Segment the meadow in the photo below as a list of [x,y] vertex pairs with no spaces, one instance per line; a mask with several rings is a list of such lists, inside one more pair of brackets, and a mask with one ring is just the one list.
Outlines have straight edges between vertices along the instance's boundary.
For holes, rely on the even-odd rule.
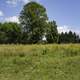
[[61,45],[56,44],[52,44],[40,45],[41,44],[37,45],[37,44],[35,45],[0,45],[0,80],[80,80],[80,45],[78,44],[59,44]]

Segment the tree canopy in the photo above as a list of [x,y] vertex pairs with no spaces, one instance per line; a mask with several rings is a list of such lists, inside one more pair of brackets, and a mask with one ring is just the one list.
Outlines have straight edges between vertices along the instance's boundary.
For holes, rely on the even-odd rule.
[[17,43],[19,39],[20,33],[21,35],[21,30],[18,24],[16,23],[8,22],[10,23],[4,23],[0,25],[0,43]]
[[[43,35],[46,33],[47,29],[47,24],[46,26],[47,22],[46,21],[48,20],[47,13],[46,14],[46,9],[41,5],[35,2],[31,2],[29,3],[24,6],[22,11],[21,12],[20,16],[20,20],[23,30],[23,34],[24,32],[23,37],[25,38],[26,37],[26,43],[36,43],[41,40],[42,40]],[[24,36],[25,34],[26,36]]]
[[58,33],[56,21],[52,21],[48,23],[48,30],[46,34],[46,38],[49,44],[50,43],[57,43],[58,39]]

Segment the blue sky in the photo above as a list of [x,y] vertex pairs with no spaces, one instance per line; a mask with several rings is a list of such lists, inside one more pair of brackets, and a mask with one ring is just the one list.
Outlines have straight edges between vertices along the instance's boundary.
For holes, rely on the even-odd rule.
[[[80,0],[33,0],[39,2],[41,4],[46,8],[48,16],[50,20],[56,20],[58,27],[59,32],[60,32],[64,31],[63,32],[71,30],[74,32],[74,31],[79,34],[80,34]],[[7,21],[18,22],[18,18],[19,14],[22,9],[24,4],[28,3],[28,0],[0,0],[0,21]]]

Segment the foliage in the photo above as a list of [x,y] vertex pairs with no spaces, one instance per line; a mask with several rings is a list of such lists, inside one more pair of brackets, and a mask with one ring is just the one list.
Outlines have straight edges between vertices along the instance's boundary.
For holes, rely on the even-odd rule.
[[18,43],[19,41],[20,36],[21,32],[21,30],[18,24],[17,23],[13,23],[9,22],[10,23],[5,23],[1,24],[0,29],[0,43]]
[[74,33],[71,31],[70,30],[67,34],[67,32],[63,33],[63,31],[60,35],[59,33],[59,43],[79,43],[79,35],[77,35],[74,31]]
[[58,34],[56,22],[54,21],[50,22],[48,24],[48,27],[49,25],[48,30],[46,34],[46,38],[49,44],[50,43],[57,43],[58,38]]
[[27,4],[26,4],[21,12],[20,17],[20,21],[23,28],[23,37],[24,41],[23,39],[24,43],[26,38],[26,43],[36,43],[41,40],[42,40],[42,36],[43,36],[45,32],[46,34],[46,27],[47,29],[46,24],[47,24],[46,21],[48,18],[47,19],[46,9],[41,5],[35,2],[31,2]]

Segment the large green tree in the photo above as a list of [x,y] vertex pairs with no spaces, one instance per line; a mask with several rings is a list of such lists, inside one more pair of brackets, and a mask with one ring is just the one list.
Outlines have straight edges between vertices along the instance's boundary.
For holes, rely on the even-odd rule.
[[36,43],[41,40],[42,40],[43,36],[46,32],[47,30],[47,25],[46,27],[47,22],[46,22],[48,19],[46,12],[46,10],[42,5],[35,2],[31,2],[27,4],[23,7],[23,9],[20,14],[20,21],[22,28],[23,35],[22,40],[23,43]]

